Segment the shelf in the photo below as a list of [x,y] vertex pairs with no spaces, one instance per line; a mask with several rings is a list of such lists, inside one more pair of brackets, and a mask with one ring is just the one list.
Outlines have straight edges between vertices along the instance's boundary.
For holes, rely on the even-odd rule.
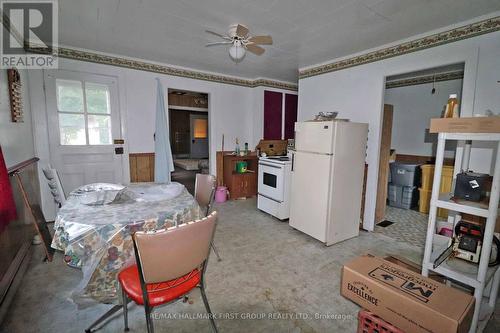
[[438,199],[435,203],[438,208],[442,208],[462,213],[464,213],[487,218],[489,214],[487,204],[481,202],[477,202],[462,200],[457,201],[457,200],[452,199],[452,195],[449,193],[441,193]]
[[247,170],[246,172],[242,173],[236,171],[232,171],[232,174],[235,175],[239,175],[252,174],[256,174],[256,172],[252,170]]
[[[478,269],[479,265],[457,258],[447,258],[440,266],[433,268],[434,260],[446,249],[448,245],[442,244],[443,245],[434,244],[429,263],[426,263],[427,268],[431,271],[435,272],[453,280],[454,280],[475,288],[479,287],[483,283],[477,280]],[[488,267],[484,283],[487,284],[493,277],[496,271],[500,266],[495,266],[493,267]]]
[[443,134],[445,139],[448,140],[473,140],[480,141],[500,141],[500,134],[496,133],[440,133]]

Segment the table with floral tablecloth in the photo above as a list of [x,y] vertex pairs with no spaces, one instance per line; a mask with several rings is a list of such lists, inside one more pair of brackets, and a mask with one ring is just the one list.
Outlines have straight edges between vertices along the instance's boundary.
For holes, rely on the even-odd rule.
[[58,213],[54,227],[55,233],[52,244],[53,248],[64,252],[64,260],[68,265],[82,270],[83,278],[72,295],[75,302],[80,305],[97,301],[103,303],[118,303],[118,289],[117,274],[124,267],[134,262],[135,259],[131,234],[139,230],[154,230],[172,226],[200,218],[201,210],[193,197],[179,182],[169,184],[138,184],[125,187],[112,184],[91,184],[80,188],[72,192]]

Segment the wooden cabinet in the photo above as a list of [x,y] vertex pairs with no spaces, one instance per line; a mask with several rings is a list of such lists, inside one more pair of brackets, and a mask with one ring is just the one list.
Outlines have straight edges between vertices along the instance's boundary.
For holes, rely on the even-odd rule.
[[[223,159],[224,167],[224,184],[227,186],[230,193],[230,198],[233,199],[256,196],[257,192],[258,164],[258,158],[255,154],[251,155],[245,156],[224,155]],[[239,161],[247,161],[247,172],[242,174],[236,172],[236,163]]]

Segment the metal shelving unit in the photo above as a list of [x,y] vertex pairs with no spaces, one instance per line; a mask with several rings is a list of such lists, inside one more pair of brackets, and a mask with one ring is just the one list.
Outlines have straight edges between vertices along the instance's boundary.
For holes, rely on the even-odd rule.
[[[499,288],[500,278],[500,266],[488,267],[490,257],[494,230],[498,212],[500,184],[500,133],[439,133],[436,160],[428,226],[422,270],[423,276],[428,276],[430,271],[440,274],[453,281],[457,281],[473,288],[476,301],[474,314],[469,332],[482,332],[494,310]],[[483,141],[497,142],[497,146],[493,179],[489,202],[488,204],[465,201],[458,202],[451,200],[452,194],[440,194],[439,192],[446,140]],[[443,236],[436,234],[437,208],[443,208],[457,213],[455,214],[465,213],[486,218],[486,223],[480,261],[478,265],[458,259],[449,258],[434,269],[434,261],[448,246],[447,242],[443,240]],[[470,157],[470,143],[464,149],[464,153],[462,157],[462,166],[467,165]],[[483,294],[489,287],[489,294],[485,298]],[[456,217],[454,223],[459,222]]]

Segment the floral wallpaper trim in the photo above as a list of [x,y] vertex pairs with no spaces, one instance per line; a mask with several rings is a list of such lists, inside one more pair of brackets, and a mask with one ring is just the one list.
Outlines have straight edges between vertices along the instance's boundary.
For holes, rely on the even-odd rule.
[[[55,50],[58,57],[83,61],[109,65],[169,75],[228,84],[249,87],[254,87],[263,86],[295,91],[298,91],[298,85],[296,84],[266,79],[257,79],[253,80],[203,72],[187,69],[179,68],[124,58],[68,48],[60,47]],[[26,49],[26,52],[41,53],[35,49]]]
[[432,35],[389,47],[339,61],[313,67],[299,71],[299,79],[302,79],[343,69],[373,62],[437,46],[493,32],[500,30],[500,16],[481,21],[457,28]]
[[429,75],[411,78],[391,81],[386,82],[386,89],[389,89],[399,87],[410,86],[435,82],[439,82],[452,80],[463,79],[464,75],[464,71],[456,71],[454,72],[442,73],[434,75]]

